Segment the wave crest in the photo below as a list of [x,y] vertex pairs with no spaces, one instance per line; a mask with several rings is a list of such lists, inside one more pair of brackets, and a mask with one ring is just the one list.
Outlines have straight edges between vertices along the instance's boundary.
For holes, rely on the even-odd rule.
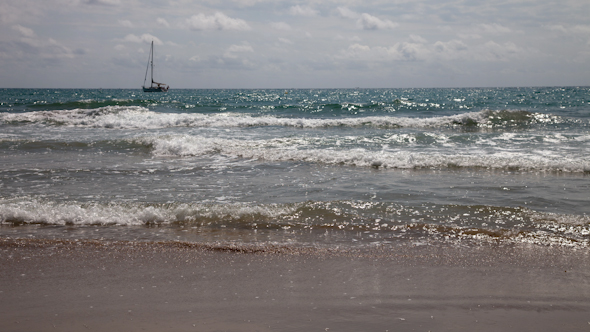
[[586,247],[590,245],[590,220],[588,216],[566,215],[538,212],[523,208],[448,205],[440,206],[406,206],[399,204],[383,202],[347,201],[307,202],[284,204],[233,203],[229,204],[195,203],[158,204],[138,203],[100,203],[60,202],[22,198],[10,199],[0,199],[0,222],[7,224],[79,225],[128,226],[140,226],[159,225],[163,227],[189,227],[218,232],[242,230],[247,232],[266,231],[286,231],[303,236],[312,232],[337,232],[339,237],[351,241],[388,241],[396,239],[419,240],[463,240],[489,242],[520,242],[547,245],[561,245]]
[[122,129],[148,129],[178,127],[251,127],[276,126],[306,128],[352,127],[369,127],[386,129],[403,128],[421,128],[454,127],[473,129],[508,128],[518,126],[527,126],[537,124],[557,124],[567,121],[561,117],[524,111],[493,111],[489,110],[446,116],[422,118],[408,117],[399,117],[390,115],[329,118],[303,118],[281,117],[273,115],[260,115],[245,113],[234,113],[230,112],[210,114],[194,113],[165,113],[155,112],[141,106],[107,106],[91,109],[84,109],[40,111],[21,113],[6,113],[0,114],[0,121],[6,124],[35,124]]
[[[328,138],[280,138],[265,140],[251,140],[216,138],[210,138],[188,135],[169,135],[160,137],[142,138],[135,140],[151,147],[154,156],[176,156],[181,157],[196,156],[221,155],[233,158],[241,158],[277,162],[290,161],[366,167],[411,169],[426,168],[471,168],[581,172],[590,172],[590,161],[580,158],[555,155],[512,152],[500,149],[489,153],[475,153],[468,151],[447,149],[448,152],[441,153],[436,145],[422,151],[384,148],[380,150],[372,150],[361,147],[336,148],[337,144],[329,141],[331,148],[321,148],[322,144]],[[391,140],[412,140],[412,137],[396,137]]]

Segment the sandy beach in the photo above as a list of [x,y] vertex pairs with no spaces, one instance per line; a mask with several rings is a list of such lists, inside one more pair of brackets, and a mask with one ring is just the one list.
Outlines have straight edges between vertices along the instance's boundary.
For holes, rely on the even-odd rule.
[[403,246],[354,251],[272,247],[238,247],[175,243],[111,242],[89,241],[0,239],[0,316],[1,331],[351,331],[590,331],[590,268],[588,252],[536,246],[502,247]]

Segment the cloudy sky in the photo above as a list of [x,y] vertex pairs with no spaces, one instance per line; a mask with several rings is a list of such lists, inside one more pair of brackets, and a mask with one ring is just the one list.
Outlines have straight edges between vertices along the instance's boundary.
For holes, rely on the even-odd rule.
[[155,44],[156,79],[176,88],[244,88],[461,87],[590,85],[590,0],[308,0],[294,1],[270,0],[0,0],[0,87],[79,88],[138,88],[143,84],[150,42]]

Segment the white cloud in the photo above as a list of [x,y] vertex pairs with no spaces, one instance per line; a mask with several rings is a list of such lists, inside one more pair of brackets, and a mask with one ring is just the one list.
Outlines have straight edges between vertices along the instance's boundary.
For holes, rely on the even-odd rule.
[[[50,37],[47,44],[42,45],[44,48],[44,52],[43,56],[51,58],[74,58],[74,53],[69,48],[63,45]],[[78,51],[79,53],[83,53],[82,51]]]
[[511,42],[498,43],[493,41],[489,41],[482,44],[471,46],[466,45],[462,40],[452,40],[447,42],[437,41],[434,45],[434,51],[438,61],[451,60],[461,60],[481,62],[484,61],[488,62],[507,61],[523,54],[524,50],[517,46],[515,43]]
[[157,18],[156,22],[159,26],[166,27],[166,28],[170,27],[169,23],[163,18]]
[[224,54],[224,58],[228,58],[233,59],[237,58],[239,53],[249,53],[254,52],[253,48],[247,43],[244,43],[240,45],[232,45],[228,48]]
[[304,6],[296,5],[297,6],[292,6],[289,10],[290,15],[298,16],[315,17],[318,13],[318,12],[312,8],[308,6]]
[[151,43],[152,41],[157,45],[163,45],[162,41],[158,38],[150,34],[144,34],[140,36],[137,36],[133,34],[129,34],[122,40],[124,41],[136,43]]
[[480,39],[483,37],[479,34],[473,33],[458,33],[457,35],[462,39]]
[[396,59],[406,61],[424,61],[429,57],[431,52],[423,44],[417,43],[404,42],[402,43],[397,43],[389,52],[396,55]]
[[120,4],[120,0],[87,0],[86,3],[92,5],[115,6],[121,5]]
[[278,38],[279,41],[284,44],[292,44],[294,43],[290,40],[285,38]]
[[362,13],[360,17],[357,22],[357,26],[362,29],[367,30],[388,29],[392,29],[400,25],[389,20],[382,20],[376,17],[366,13]]
[[36,36],[35,32],[31,29],[20,25],[16,25],[12,26],[13,29],[20,32],[22,36],[30,38],[35,38]]
[[577,25],[572,28],[572,31],[579,33],[581,33],[590,34],[590,25]]
[[118,21],[121,26],[128,28],[133,28],[133,24],[128,20],[120,20]]
[[338,40],[348,41],[357,43],[361,41],[361,38],[355,35],[351,36],[346,36],[346,37],[339,34],[335,36],[335,39]]
[[350,19],[356,19],[356,24],[359,29],[370,30],[387,29],[391,29],[395,28],[400,24],[387,20],[383,20],[377,17],[371,15],[367,13],[360,14],[346,7],[337,7],[336,11],[340,17]]
[[340,60],[355,61],[359,63],[365,63],[366,66],[377,65],[384,62],[401,61],[415,62],[416,61],[424,61],[442,63],[455,60],[481,62],[490,62],[507,61],[520,56],[526,51],[511,42],[499,43],[491,41],[482,44],[469,46],[460,40],[451,40],[446,42],[438,41],[433,44],[426,44],[424,39],[413,36],[411,42],[400,42],[396,43],[391,46],[370,46],[357,43],[351,45],[346,49],[338,53],[335,57],[336,60]]
[[360,15],[360,14],[354,11],[353,11],[346,7],[338,7],[337,10],[338,13],[341,17],[351,19],[358,19]]
[[453,60],[467,57],[468,46],[464,42],[460,40],[452,40],[447,42],[437,41],[434,45],[434,49],[436,56],[440,59],[449,60]]
[[422,43],[422,44],[427,42],[427,40],[422,37],[418,35],[411,34],[410,36],[410,40],[415,43]]
[[551,31],[559,32],[564,33],[573,33],[586,34],[590,34],[590,25],[584,25],[566,26],[559,24],[555,24],[553,25],[546,25],[545,28]]
[[500,34],[513,32],[508,28],[498,24],[494,23],[495,24],[479,24],[477,29],[483,33]]
[[544,27],[549,30],[554,31],[565,33],[569,32],[568,31],[563,25],[559,25],[555,24],[557,25],[549,25]]
[[208,16],[201,13],[193,16],[186,20],[190,29],[198,31],[207,30],[251,30],[250,26],[244,20],[240,19],[235,19],[230,17],[220,12],[218,12],[213,15]]
[[390,61],[422,61],[427,59],[430,53],[430,52],[423,44],[403,42],[404,43],[397,43],[389,47],[378,46],[372,47],[356,43],[349,46],[348,49],[344,50],[335,58],[339,59],[361,61],[361,62],[377,64]]
[[29,59],[42,60],[46,61],[48,60],[71,59],[86,52],[82,49],[73,50],[52,38],[44,39],[38,37],[34,30],[19,24],[12,26],[12,29],[19,32],[20,36],[18,36],[11,41],[7,42],[1,47],[8,51],[2,52],[3,56],[7,59],[16,59],[20,60]]
[[489,41],[481,46],[478,51],[478,56],[480,60],[493,61],[506,61],[510,58],[518,56],[522,51],[517,45],[512,42],[507,42],[500,44],[493,41]]
[[347,51],[347,56],[352,57],[358,57],[371,51],[371,49],[369,46],[356,43],[351,45],[350,45]]
[[275,22],[271,23],[271,25],[272,28],[278,30],[291,31],[292,29],[292,27],[288,24],[284,22]]

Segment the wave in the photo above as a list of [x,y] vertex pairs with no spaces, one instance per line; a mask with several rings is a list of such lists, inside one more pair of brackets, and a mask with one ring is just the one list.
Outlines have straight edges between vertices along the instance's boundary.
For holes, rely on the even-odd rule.
[[383,135],[359,136],[299,136],[264,139],[226,138],[184,134],[157,135],[94,141],[71,141],[6,138],[0,138],[0,149],[14,153],[42,152],[54,151],[120,154],[125,155],[132,153],[156,157],[204,157],[219,156],[225,158],[255,160],[266,162],[300,162],[342,166],[365,167],[388,169],[442,169],[465,168],[518,171],[536,171],[586,173],[590,172],[590,158],[582,151],[572,154],[569,148],[590,142],[590,135],[533,134],[527,135],[508,133],[486,137],[478,137],[476,143],[470,141],[470,136],[435,133],[388,133]]
[[[289,161],[365,167],[410,169],[429,168],[472,168],[580,172],[590,172],[590,160],[581,156],[572,156],[560,154],[550,154],[546,151],[531,151],[498,149],[483,153],[479,147],[463,148],[442,148],[437,143],[419,150],[384,148],[377,150],[351,146],[339,147],[339,138],[309,137],[278,138],[266,140],[253,140],[210,138],[188,135],[169,135],[156,137],[133,139],[139,143],[149,146],[154,156],[175,156],[179,157],[221,155],[233,158],[241,158],[277,162]],[[388,139],[399,140],[410,140],[414,138],[396,135]],[[373,144],[383,143],[382,138],[374,139]]]
[[250,231],[287,231],[297,235],[312,232],[341,232],[343,237],[364,241],[373,241],[377,239],[448,239],[478,241],[521,242],[549,245],[561,245],[585,247],[590,246],[590,217],[538,212],[523,208],[484,206],[464,206],[450,205],[426,207],[414,207],[391,203],[382,203],[359,201],[336,201],[281,204],[236,203],[230,204],[196,203],[165,203],[159,204],[137,203],[91,203],[46,201],[27,198],[0,199],[0,222],[13,225],[24,224],[60,225],[83,226],[87,225],[106,226],[138,226],[189,227],[218,232],[235,230]]
[[357,127],[366,127],[386,129],[403,128],[457,128],[471,130],[478,129],[482,130],[521,127],[536,125],[554,125],[576,121],[554,115],[521,111],[509,111],[505,110],[497,111],[488,110],[454,115],[423,118],[390,116],[392,115],[327,118],[280,117],[273,115],[260,115],[245,113],[229,112],[209,114],[197,113],[165,113],[155,112],[141,106],[107,106],[91,109],[81,109],[45,111],[38,111],[22,113],[0,113],[0,123],[7,125],[40,124],[51,126],[66,126],[123,129],[151,129],[175,127],[253,127],[276,126],[304,128]]
[[[376,137],[290,137],[266,139],[213,138],[194,135],[163,135],[95,141],[91,142],[44,140],[0,139],[0,149],[19,153],[55,151],[120,154],[124,155],[132,153],[156,157],[205,157],[218,156],[231,159],[258,160],[264,162],[297,162],[356,167],[370,167],[382,169],[455,169],[466,168],[496,170],[590,173],[590,161],[585,154],[570,154],[563,148],[569,144],[578,144],[590,141],[590,135],[571,137],[551,135],[541,137],[533,136],[527,138],[504,135],[487,139],[488,150],[482,150],[483,143],[473,145],[454,142],[460,139],[444,135],[393,134]],[[540,140],[547,141],[534,148],[522,148],[518,146],[523,141],[527,143]]]
[[27,152],[41,152],[45,153],[49,151],[74,151],[78,152],[86,150],[107,151],[111,153],[128,153],[131,151],[146,153],[150,152],[151,145],[146,145],[133,140],[123,139],[108,140],[88,141],[90,142],[71,140],[73,141],[64,141],[53,139],[46,140],[36,139],[23,139],[11,137],[3,137],[0,134],[0,150]]
[[133,106],[143,106],[148,105],[150,101],[146,100],[122,99],[107,99],[103,100],[89,99],[84,100],[69,101],[46,103],[48,102],[37,102],[26,106],[31,109],[43,109],[44,111],[63,110],[90,109],[94,109],[112,106],[126,107]]

